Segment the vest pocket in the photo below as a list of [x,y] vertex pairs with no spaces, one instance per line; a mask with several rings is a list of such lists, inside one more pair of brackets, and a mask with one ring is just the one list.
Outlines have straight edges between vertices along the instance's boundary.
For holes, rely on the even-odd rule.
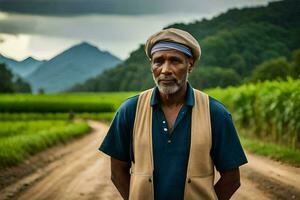
[[216,200],[217,198],[214,188],[214,174],[210,174],[212,175],[204,176],[197,176],[187,177],[185,187],[185,194],[184,199],[187,200]]
[[130,193],[129,200],[154,200],[153,178],[151,175],[143,174],[139,174],[133,173],[131,174],[130,185]]

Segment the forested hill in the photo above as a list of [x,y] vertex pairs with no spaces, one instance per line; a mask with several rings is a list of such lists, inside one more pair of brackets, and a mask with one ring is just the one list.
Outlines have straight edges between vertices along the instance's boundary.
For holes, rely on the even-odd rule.
[[[252,8],[232,9],[220,15],[209,20],[204,19],[193,23],[185,24],[180,23],[169,26],[186,30],[192,34],[200,43],[202,50],[202,55],[200,60],[190,76],[190,81],[195,88],[203,88],[219,86],[224,87],[230,85],[235,85],[240,84],[251,78],[252,72],[258,65],[266,61],[283,56],[290,60],[292,56],[293,51],[300,48],[300,1],[296,0],[286,0],[284,1],[271,2],[268,6]],[[153,86],[152,76],[150,72],[150,66],[147,60],[143,48],[142,44],[138,49],[132,52],[129,58],[115,68],[107,70],[96,78],[88,80],[84,84],[74,86],[72,91],[119,91],[142,90]]]

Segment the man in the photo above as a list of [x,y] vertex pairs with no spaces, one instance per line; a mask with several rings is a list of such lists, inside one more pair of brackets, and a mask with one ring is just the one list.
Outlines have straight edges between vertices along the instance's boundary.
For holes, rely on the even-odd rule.
[[[200,47],[196,39],[188,33],[179,29],[169,28],[161,31],[151,36],[146,43],[145,52],[151,63],[151,69],[156,86],[155,88],[145,91],[125,101],[118,110],[106,136],[99,149],[105,153],[111,156],[111,177],[112,181],[124,199],[139,200],[169,200],[218,199],[229,199],[240,186],[239,166],[248,162],[241,146],[230,114],[221,103],[204,93],[192,88],[188,81],[188,75],[192,70],[201,53]],[[214,167],[218,170],[221,176],[219,180],[214,185]]]

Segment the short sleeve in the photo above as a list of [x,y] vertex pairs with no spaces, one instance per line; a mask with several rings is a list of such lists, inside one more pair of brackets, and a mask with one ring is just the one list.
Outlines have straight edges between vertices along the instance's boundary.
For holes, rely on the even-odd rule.
[[131,138],[134,121],[136,105],[137,101],[137,97],[135,96],[125,101],[120,107],[116,113],[115,116],[103,141],[99,148],[99,150],[108,155],[116,159],[127,162],[130,162],[131,158],[130,154],[131,152]]
[[221,172],[227,171],[238,167],[248,162],[242,147],[236,130],[230,112],[219,102],[211,97],[210,98],[211,125],[212,129],[212,145],[211,154],[212,158],[217,170]]

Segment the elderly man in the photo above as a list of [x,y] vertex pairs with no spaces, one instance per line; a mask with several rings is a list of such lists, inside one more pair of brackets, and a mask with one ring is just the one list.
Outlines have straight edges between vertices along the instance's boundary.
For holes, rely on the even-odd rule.
[[[172,28],[161,31],[151,36],[146,43],[145,52],[151,63],[151,69],[156,87],[145,91],[136,96],[127,99],[118,110],[106,136],[99,149],[111,157],[111,177],[112,181],[124,199],[139,200],[168,200],[229,199],[240,185],[239,167],[247,162],[232,121],[231,115],[220,102],[201,91],[192,88],[188,81],[188,75],[192,70],[201,53],[200,47],[196,39],[188,33],[182,30]],[[220,172],[220,179],[214,185],[214,167]]]

